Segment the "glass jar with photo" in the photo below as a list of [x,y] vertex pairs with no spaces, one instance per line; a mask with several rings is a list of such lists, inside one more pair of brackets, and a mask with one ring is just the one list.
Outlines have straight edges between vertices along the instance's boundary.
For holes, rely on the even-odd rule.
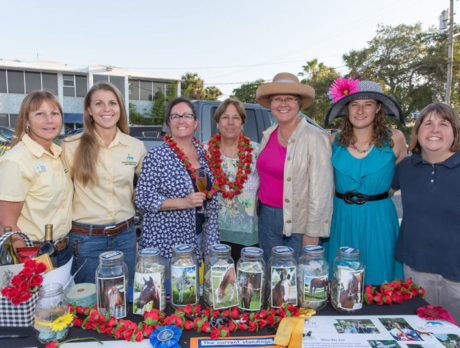
[[160,255],[160,251],[155,248],[146,248],[139,251],[135,270],[133,296],[133,314],[143,315],[145,311],[149,311],[154,308],[164,312],[166,305],[166,272],[165,259]]
[[207,306],[211,306],[215,309],[222,309],[231,307],[238,304],[238,299],[236,285],[236,275],[234,261],[231,256],[231,247],[225,244],[214,244],[210,250],[210,255],[205,262],[204,285],[204,301]]
[[127,315],[128,277],[128,270],[126,265],[124,262],[124,254],[120,251],[108,251],[100,254],[99,257],[99,264],[96,270],[97,305],[98,311],[105,315],[108,312],[117,319],[123,318]]
[[314,245],[308,245],[303,247],[303,252],[301,257],[299,258],[297,272],[298,288],[299,306],[303,308],[310,308],[315,310],[319,310],[325,307],[327,303],[329,283],[328,277],[329,271],[329,266],[324,257],[325,250],[322,246]]
[[284,303],[288,304],[297,305],[297,264],[294,255],[294,251],[291,247],[285,246],[276,246],[272,248],[272,254],[269,263],[269,274],[268,279],[269,283],[269,295],[268,302],[269,306],[276,308],[281,307]]
[[337,256],[333,261],[331,278],[331,302],[334,308],[341,312],[350,313],[358,311],[362,308],[363,300],[363,289],[365,270],[365,265],[361,262],[359,249],[343,246],[337,250]]
[[264,305],[265,297],[265,273],[266,267],[263,255],[263,250],[255,247],[244,247],[241,252],[241,256],[237,264],[237,283],[238,305],[238,309],[245,311],[260,311]]
[[173,246],[172,257],[170,263],[171,295],[171,304],[176,308],[185,306],[189,304],[192,305],[197,304],[199,299],[198,290],[198,267],[193,245],[187,244]]

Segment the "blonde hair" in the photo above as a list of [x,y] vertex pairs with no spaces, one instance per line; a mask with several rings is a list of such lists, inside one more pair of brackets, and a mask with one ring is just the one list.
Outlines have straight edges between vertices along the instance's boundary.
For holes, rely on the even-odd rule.
[[88,110],[90,106],[93,93],[99,90],[109,91],[113,92],[116,97],[120,110],[120,117],[117,123],[117,127],[125,134],[129,134],[129,128],[128,121],[123,98],[117,87],[110,83],[105,81],[101,81],[92,86],[86,95],[84,101],[83,121],[84,125],[84,131],[80,138],[79,136],[80,142],[75,153],[74,163],[79,164],[74,166],[74,178],[82,183],[86,186],[88,183],[95,184],[97,181],[96,167],[100,146],[97,139],[94,121]]
[[44,101],[51,102],[54,106],[58,108],[61,116],[61,120],[63,121],[63,111],[61,106],[58,100],[55,95],[48,91],[44,90],[38,90],[30,93],[24,98],[21,104],[15,128],[15,132],[10,144],[11,147],[15,146],[18,142],[22,140],[23,136],[27,133],[27,125],[29,113],[38,110]]
[[449,150],[453,152],[457,152],[460,148],[460,119],[458,114],[452,107],[447,104],[443,103],[432,103],[425,107],[420,113],[418,117],[412,130],[411,139],[409,146],[409,150],[414,153],[421,154],[421,148],[420,144],[418,140],[418,132],[422,123],[426,117],[432,113],[434,113],[450,123],[453,130],[454,139],[452,144]]

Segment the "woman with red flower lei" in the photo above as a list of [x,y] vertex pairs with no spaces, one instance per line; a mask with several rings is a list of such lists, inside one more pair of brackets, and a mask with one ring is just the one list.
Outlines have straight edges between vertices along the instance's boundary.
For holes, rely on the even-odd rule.
[[242,247],[256,245],[258,241],[257,229],[256,200],[259,180],[255,164],[259,145],[251,140],[242,133],[246,118],[246,113],[243,105],[239,100],[229,98],[222,102],[217,109],[214,116],[219,132],[210,139],[207,145],[209,157],[208,164],[214,176],[214,187],[218,190],[219,226],[221,240],[232,247],[232,257],[238,261]]
[[[139,242],[139,248],[155,247],[159,249],[164,257],[171,258],[172,247],[179,244],[192,244],[195,248],[198,258],[202,249],[206,256],[210,246],[219,242],[219,233],[217,223],[217,199],[214,194],[212,174],[206,162],[203,146],[193,137],[198,125],[193,104],[187,98],[176,98],[168,104],[165,114],[165,121],[173,137],[165,136],[165,143],[151,149],[144,160],[136,191],[136,205],[145,211],[141,238]],[[196,185],[196,170],[202,168],[206,171],[208,185],[206,192],[198,192]],[[206,203],[206,217],[201,214],[197,214],[197,209],[202,207]]]

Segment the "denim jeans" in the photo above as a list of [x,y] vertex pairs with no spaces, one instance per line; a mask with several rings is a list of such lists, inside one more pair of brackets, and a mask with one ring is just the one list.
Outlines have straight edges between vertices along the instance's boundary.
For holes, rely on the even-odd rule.
[[288,237],[283,234],[283,208],[276,208],[259,202],[260,208],[258,223],[259,246],[264,252],[264,258],[267,263],[271,256],[272,248],[275,246],[288,246],[294,249],[294,256],[297,261],[301,254],[302,244],[302,234],[297,234],[295,233]]
[[58,252],[57,259],[57,266],[60,267],[64,265],[71,259],[72,255],[72,251],[70,246],[70,242],[69,242],[66,247],[62,250]]
[[133,283],[136,258],[136,237],[135,226],[133,225],[122,232],[112,236],[96,235],[92,235],[92,228],[99,228],[105,226],[95,225],[87,225],[73,222],[73,224],[90,228],[89,234],[86,235],[70,232],[70,247],[73,248],[74,259],[73,268],[73,274],[83,265],[81,269],[75,277],[75,282],[80,283],[84,282],[95,283],[95,277],[96,269],[99,263],[99,255],[103,252],[113,250],[124,252],[124,261],[128,267],[129,275],[129,286]]

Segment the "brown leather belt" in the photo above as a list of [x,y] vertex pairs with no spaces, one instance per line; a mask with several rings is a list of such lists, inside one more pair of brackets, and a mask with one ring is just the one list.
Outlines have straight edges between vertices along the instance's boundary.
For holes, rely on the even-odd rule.
[[[120,233],[127,228],[131,227],[134,222],[134,217],[133,217],[125,221],[117,224],[100,227],[92,227],[92,235],[98,235],[111,236],[116,235]],[[72,224],[72,232],[74,233],[88,235],[90,234],[91,227],[87,227],[74,224]]]

